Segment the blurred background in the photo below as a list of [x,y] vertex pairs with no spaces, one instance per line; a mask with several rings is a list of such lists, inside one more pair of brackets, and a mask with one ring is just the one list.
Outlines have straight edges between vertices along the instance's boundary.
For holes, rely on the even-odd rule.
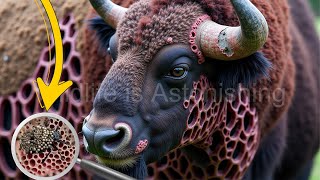
[[[309,0],[311,8],[313,9],[315,17],[315,21],[316,27],[317,28],[319,35],[320,33],[320,0]],[[319,180],[320,178],[320,152],[319,152],[315,160],[314,165],[313,171],[311,176],[310,180]],[[317,48],[319,52],[319,47],[317,47]]]
[[310,4],[310,5],[312,8],[314,12],[316,19],[315,17],[316,23],[315,21],[317,28],[317,29],[320,34],[320,1],[318,0],[309,0]]

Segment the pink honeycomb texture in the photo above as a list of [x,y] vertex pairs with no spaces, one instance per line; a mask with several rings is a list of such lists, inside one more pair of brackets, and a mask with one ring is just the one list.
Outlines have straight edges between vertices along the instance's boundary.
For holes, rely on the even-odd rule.
[[[20,130],[16,143],[16,151],[17,157],[22,167],[32,174],[42,177],[51,177],[57,175],[66,169],[70,164],[75,154],[75,140],[70,129],[67,126],[67,125],[57,119],[53,118],[42,117],[34,119],[29,122]],[[35,126],[39,126],[47,128],[51,130],[57,130],[57,131],[61,137],[60,141],[53,142],[53,144],[57,149],[48,150],[40,153],[28,153],[20,146],[21,142],[21,137],[27,132],[32,130]],[[43,123],[46,121],[50,123],[47,124]]]
[[[184,107],[190,112],[186,125],[186,129],[181,140],[180,145],[165,156],[159,161],[148,165],[149,179],[242,179],[254,156],[257,150],[259,141],[258,120],[256,110],[250,106],[249,98],[246,94],[245,90],[241,89],[236,97],[228,99],[214,99],[215,95],[213,87],[205,76],[201,76],[200,80],[194,83],[192,93],[189,99],[184,101]],[[201,166],[194,160],[188,154],[183,148],[191,144],[201,149],[205,158],[209,163],[205,166]]]
[[[46,82],[48,71],[50,71],[50,78],[51,80],[54,69],[54,48],[53,39],[51,36],[51,47],[45,47],[41,54],[33,75],[24,81],[18,91],[8,96],[0,96],[0,175],[0,179],[27,179],[15,165],[11,154],[10,145],[13,134],[19,123],[27,117],[36,113],[45,112],[40,106],[35,92],[39,89],[34,89],[33,82],[37,77],[42,77]],[[82,144],[82,137],[81,130],[83,117],[85,117],[85,114],[83,104],[79,99],[83,96],[81,93],[82,83],[82,68],[84,65],[79,52],[76,51],[76,43],[77,31],[75,28],[75,21],[71,14],[60,21],[60,26],[63,39],[64,57],[63,71],[61,81],[71,80],[74,83],[72,87],[65,92],[53,106],[49,111],[60,115],[68,120],[74,126],[80,137],[80,144]],[[61,179],[92,179],[92,175],[88,172],[84,171],[76,164],[73,169],[64,177]],[[80,158],[89,159],[94,159],[90,154],[86,152],[83,146],[80,147]],[[49,49],[51,49],[52,55],[52,61],[49,60]]]

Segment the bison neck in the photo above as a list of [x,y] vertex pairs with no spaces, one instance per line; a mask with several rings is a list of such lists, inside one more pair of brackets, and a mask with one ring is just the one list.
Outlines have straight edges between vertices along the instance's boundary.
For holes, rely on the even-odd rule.
[[258,119],[256,111],[249,103],[249,98],[244,90],[240,89],[238,95],[233,98],[228,99],[224,99],[220,101],[213,101],[207,98],[212,88],[207,80],[202,77],[199,81],[194,84],[194,91],[188,100],[183,104],[190,112],[189,120],[187,122],[187,127],[182,139],[180,146],[169,153],[157,162],[148,165],[148,179],[210,179],[214,178],[221,179],[241,179],[252,161],[257,150],[259,142],[259,134]]

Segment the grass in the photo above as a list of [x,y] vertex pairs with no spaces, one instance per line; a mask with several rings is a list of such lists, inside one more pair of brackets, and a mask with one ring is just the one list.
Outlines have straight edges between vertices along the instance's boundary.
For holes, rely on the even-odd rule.
[[319,152],[315,159],[312,173],[310,179],[311,180],[319,180],[320,178],[320,152]]
[[316,27],[319,34],[320,34],[320,17],[317,17],[316,20]]
[[[311,180],[319,180],[320,178],[320,151],[319,151],[314,161],[314,164],[310,179]],[[319,36],[320,34],[320,17],[319,15],[316,19],[316,23],[315,21],[317,31],[318,31]]]

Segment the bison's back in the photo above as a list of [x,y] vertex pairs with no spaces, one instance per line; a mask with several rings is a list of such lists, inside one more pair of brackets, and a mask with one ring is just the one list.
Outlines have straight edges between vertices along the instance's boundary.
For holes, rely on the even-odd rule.
[[304,173],[304,167],[310,164],[319,147],[319,129],[320,125],[318,104],[320,100],[318,91],[319,87],[319,37],[318,37],[313,24],[314,22],[311,12],[311,10],[308,6],[307,1],[301,0],[290,0],[291,12],[290,32],[292,39],[292,56],[296,66],[295,87],[295,94],[287,115],[288,129],[286,148],[284,152],[281,165],[278,169],[278,179],[286,179],[296,172]]

